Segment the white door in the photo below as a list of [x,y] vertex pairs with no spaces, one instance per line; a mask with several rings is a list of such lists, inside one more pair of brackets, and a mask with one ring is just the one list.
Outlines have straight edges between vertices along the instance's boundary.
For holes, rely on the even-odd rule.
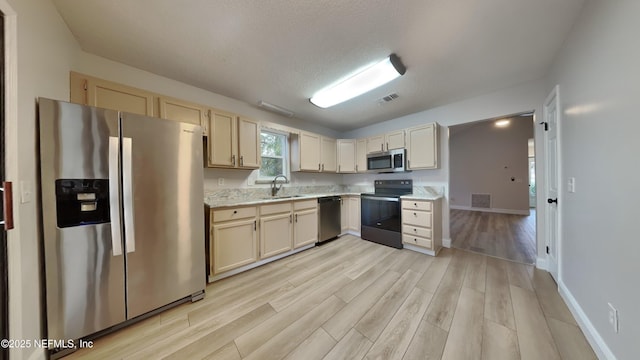
[[556,86],[546,100],[544,104],[545,139],[546,169],[546,191],[547,197],[545,205],[546,207],[546,238],[548,269],[557,283],[559,279],[560,241],[560,224],[559,220],[560,216],[558,195],[560,191],[559,186],[560,182],[559,165],[559,143],[558,139],[560,115],[559,106],[559,89],[557,85]]

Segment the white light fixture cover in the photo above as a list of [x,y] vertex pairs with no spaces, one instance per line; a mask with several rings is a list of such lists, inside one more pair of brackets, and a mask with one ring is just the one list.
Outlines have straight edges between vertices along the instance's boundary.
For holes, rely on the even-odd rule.
[[501,119],[503,120],[498,120],[495,122],[495,126],[500,127],[505,127],[509,125],[510,124],[510,120],[508,119]]
[[327,108],[361,95],[391,81],[405,73],[406,69],[395,54],[391,54],[389,57],[378,63],[371,66],[339,83],[324,89],[315,94],[309,101],[320,108]]

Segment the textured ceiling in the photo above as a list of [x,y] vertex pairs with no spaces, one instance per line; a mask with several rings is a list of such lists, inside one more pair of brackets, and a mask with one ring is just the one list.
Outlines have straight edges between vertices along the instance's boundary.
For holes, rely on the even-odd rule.
[[[52,0],[84,51],[252,104],[263,100],[292,110],[298,118],[316,123],[338,131],[346,131],[539,78],[545,75],[582,6],[583,0],[308,0],[292,1],[276,0]],[[317,108],[307,101],[315,92],[361,67],[383,58],[392,53],[398,54],[408,69],[405,75],[382,87],[345,103],[326,109]],[[379,98],[397,92],[399,99],[379,105]]]

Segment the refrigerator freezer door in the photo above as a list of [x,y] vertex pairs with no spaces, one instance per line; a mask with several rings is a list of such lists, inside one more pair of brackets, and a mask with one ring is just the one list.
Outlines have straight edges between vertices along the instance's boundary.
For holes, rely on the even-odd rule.
[[[42,210],[47,319],[47,339],[76,339],[107,328],[125,320],[124,256],[112,242],[112,233],[110,217],[121,213],[110,211],[112,207],[120,208],[117,198],[112,198],[108,190],[111,186],[110,171],[117,175],[118,159],[110,156],[110,137],[118,137],[118,112],[88,107],[40,98],[39,103],[40,151],[42,202]],[[67,217],[62,228],[57,225],[63,217]]]
[[[127,271],[127,318],[135,317],[203,290],[205,286],[205,258],[203,202],[202,130],[199,126],[123,113],[122,118],[122,140],[130,139],[130,155],[123,151],[123,165],[130,161],[130,168],[123,168],[123,184],[132,183],[130,199],[125,195],[124,204],[125,231],[134,230],[134,249],[130,248],[130,240],[125,239]],[[126,229],[128,223],[133,223],[133,229]],[[130,190],[122,189],[125,194]]]

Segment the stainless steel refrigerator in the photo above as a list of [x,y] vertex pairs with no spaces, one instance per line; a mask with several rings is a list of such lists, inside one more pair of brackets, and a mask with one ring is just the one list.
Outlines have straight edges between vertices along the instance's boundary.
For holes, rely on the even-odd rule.
[[205,255],[203,207],[203,162],[202,131],[200,126],[39,98],[39,117],[42,223],[46,293],[47,339],[79,339],[112,327],[169,304],[203,298],[205,285]]

